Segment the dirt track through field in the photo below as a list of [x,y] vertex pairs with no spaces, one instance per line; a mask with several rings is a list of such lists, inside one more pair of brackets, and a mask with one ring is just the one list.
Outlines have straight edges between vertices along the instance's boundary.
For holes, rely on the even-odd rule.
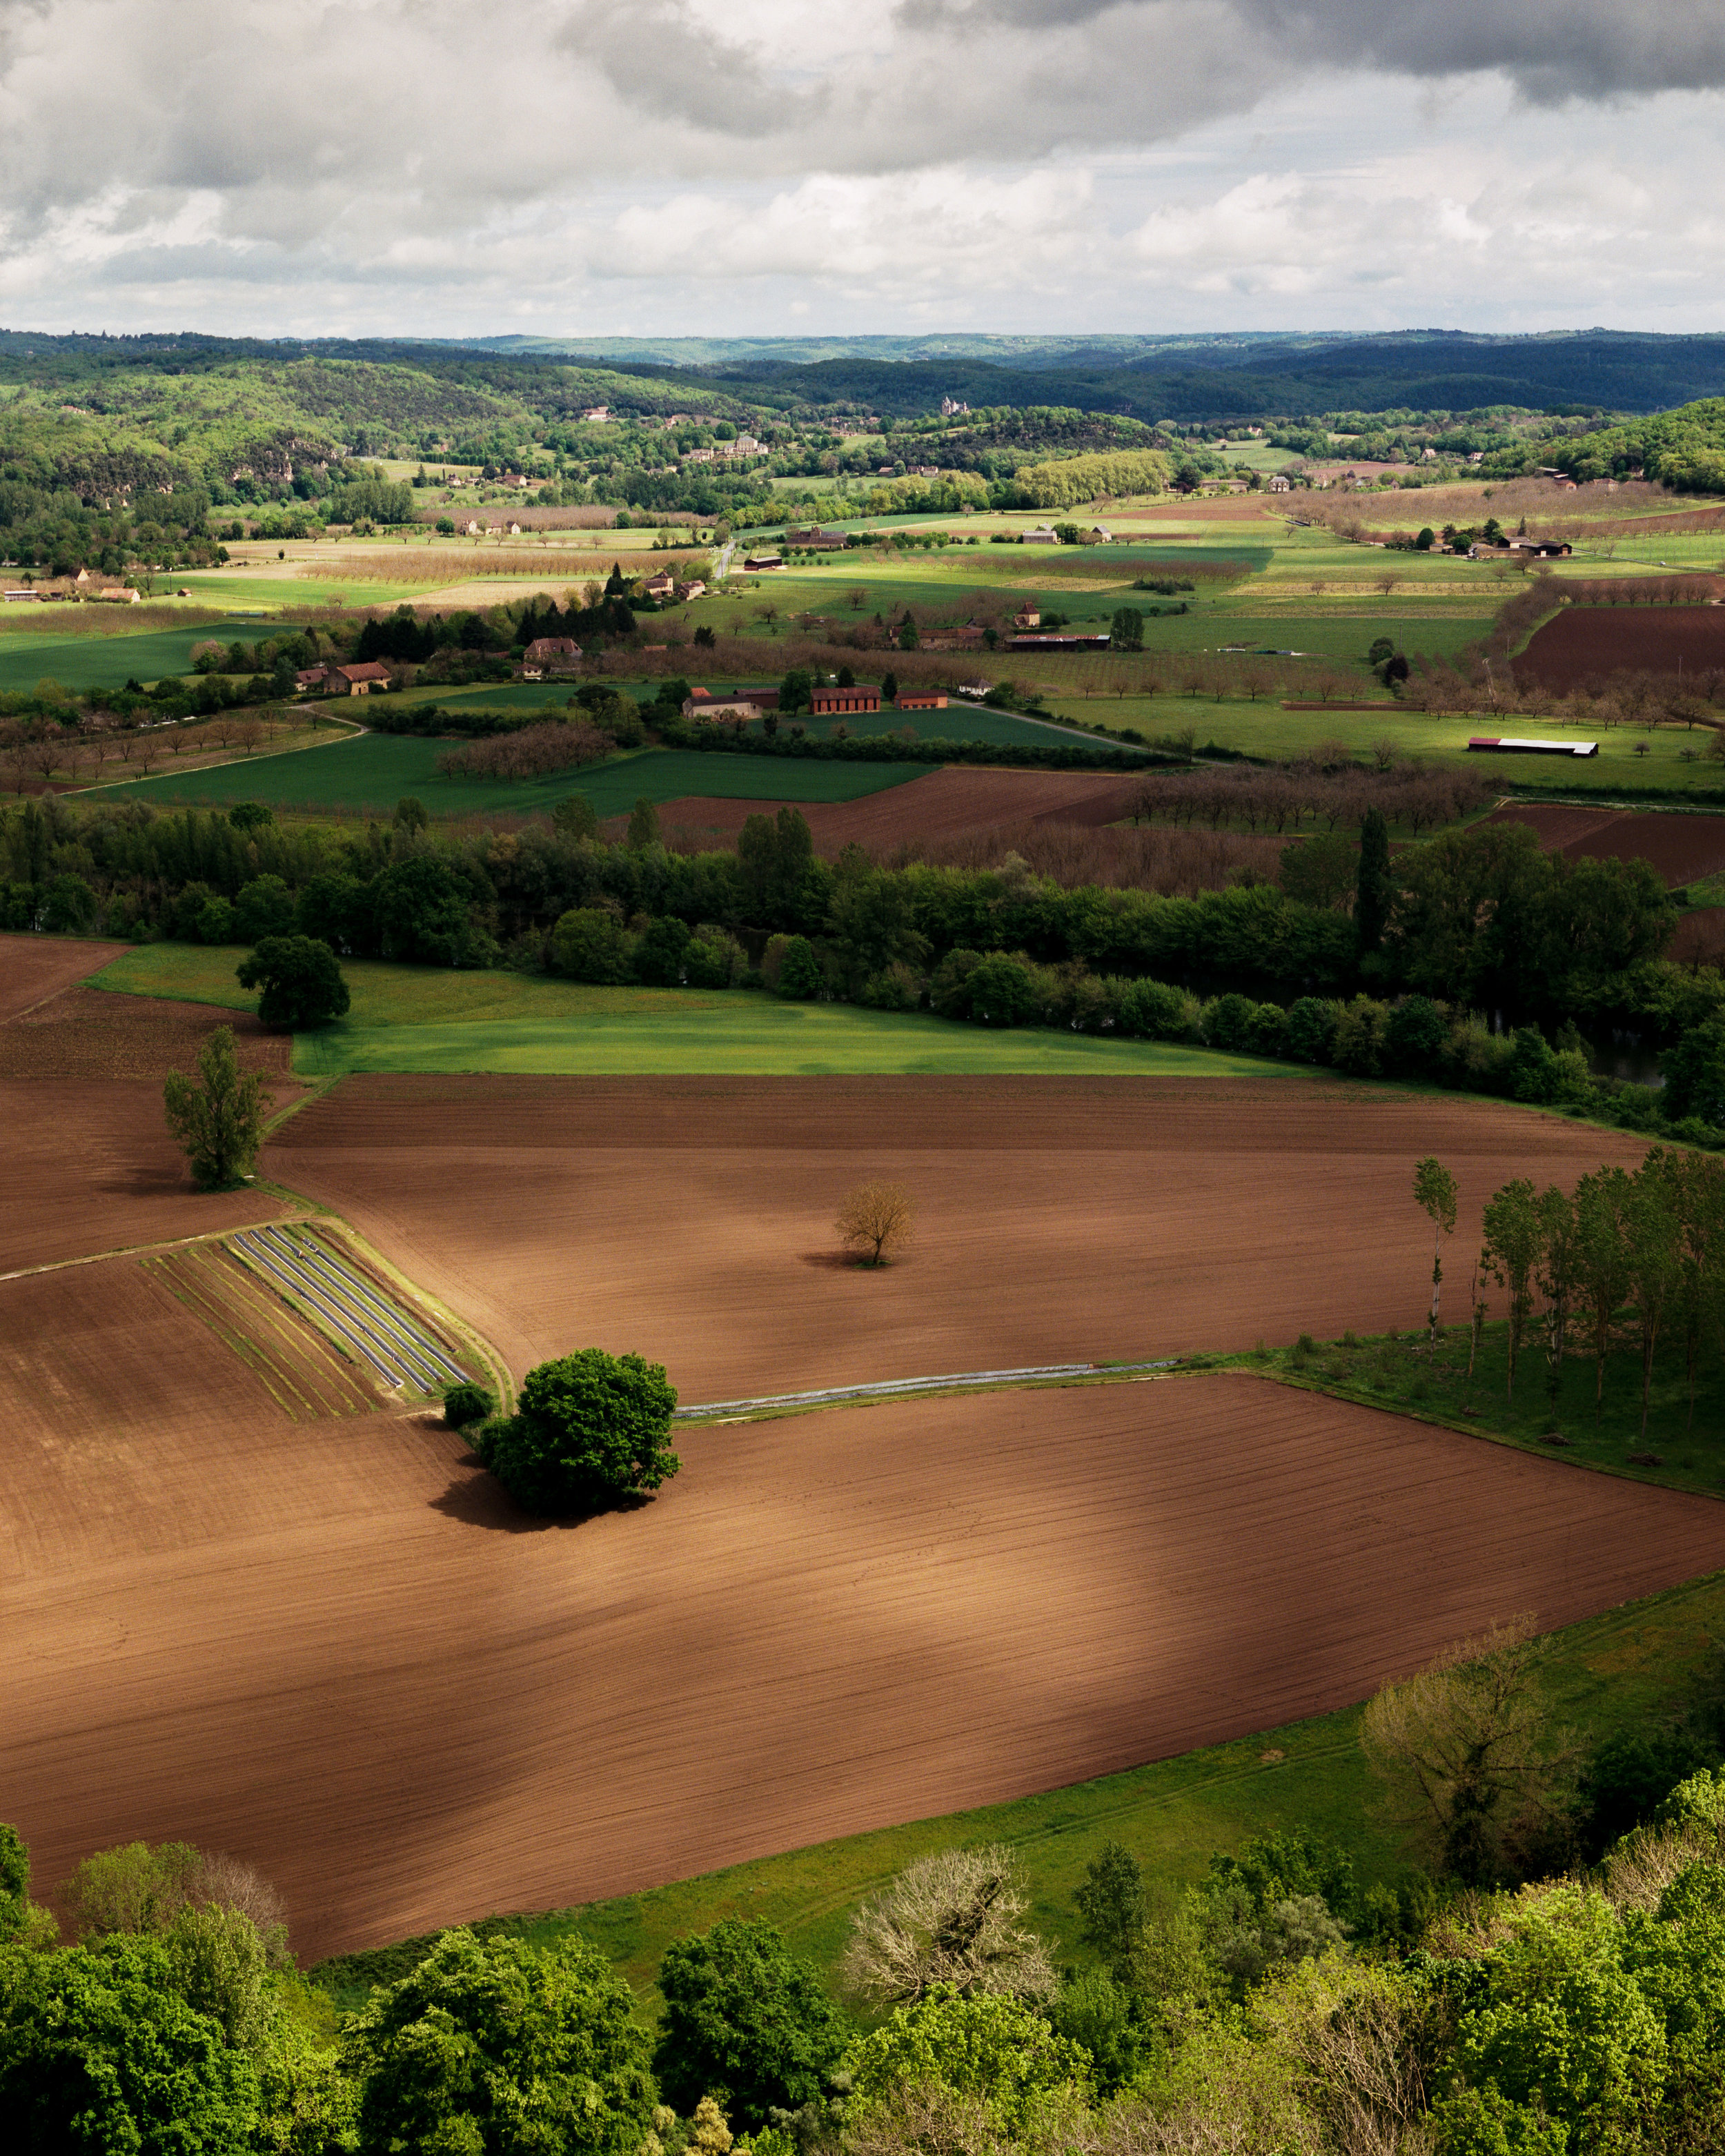
[[1553,1625],[1725,1563],[1725,1506],[1600,1476],[1240,1376],[904,1403],[680,1434],[685,1471],[649,1507],[576,1526],[538,1526],[514,1515],[449,1434],[412,1421],[286,1424],[155,1400],[110,1440],[150,1507],[85,1511],[91,1481],[14,1446],[0,1463],[5,1516],[62,1512],[5,1570],[7,1802],[49,1892],[92,1847],[178,1836],[254,1860],[284,1887],[302,1955],[356,1948],[493,1910],[578,1903],[843,1833],[1037,1791],[1343,1705],[1463,1632],[1524,1608]]
[[[581,1345],[646,1353],[691,1400],[731,1399],[961,1370],[1165,1355],[1422,1322],[1430,1286],[1430,1230],[1410,1196],[1414,1163],[1435,1152],[1461,1178],[1463,1215],[1447,1266],[1458,1299],[1486,1199],[1512,1176],[1573,1183],[1603,1162],[1639,1163],[1645,1142],[1482,1101],[1285,1081],[1120,1079],[475,1079],[377,1075],[349,1079],[291,1118],[262,1157],[264,1173],[340,1211],[396,1265],[494,1342],[518,1370]],[[875,1272],[840,1265],[832,1220],[845,1192],[875,1173],[904,1182],[917,1206],[916,1239],[904,1262]]]

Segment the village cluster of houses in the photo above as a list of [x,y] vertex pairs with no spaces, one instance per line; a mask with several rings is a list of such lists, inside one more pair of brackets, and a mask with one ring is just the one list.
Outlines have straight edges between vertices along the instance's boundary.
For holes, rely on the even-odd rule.
[[[696,685],[680,706],[683,716],[694,721],[753,721],[778,711],[779,692],[777,689],[735,690],[727,696]],[[844,685],[825,683],[811,690],[810,716],[816,718],[876,714],[881,708],[881,690],[879,684],[859,682]],[[944,691],[920,692],[900,691],[895,701],[899,710],[945,710],[948,701]]]
[[121,580],[107,578],[81,567],[74,576],[23,583],[0,591],[0,603],[14,603],[74,602],[132,604],[140,603],[142,596],[139,590]]
[[719,441],[710,446],[691,449],[684,453],[681,460],[684,464],[701,464],[763,454],[763,444],[753,435],[744,434],[730,441]]
[[391,680],[390,669],[379,662],[371,661],[345,665],[324,664],[296,672],[295,678],[296,692],[315,692],[326,696],[360,696],[369,694],[373,688],[387,685]]
[[707,588],[701,579],[680,580],[669,572],[662,572],[644,579],[641,587],[644,595],[660,603],[682,603],[701,597]]

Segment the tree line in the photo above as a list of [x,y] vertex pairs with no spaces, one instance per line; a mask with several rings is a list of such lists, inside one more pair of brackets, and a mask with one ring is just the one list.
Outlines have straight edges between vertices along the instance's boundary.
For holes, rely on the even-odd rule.
[[[1493,1194],[1484,1207],[1484,1238],[1470,1281],[1470,1376],[1495,1286],[1504,1291],[1507,1318],[1507,1386],[1512,1399],[1524,1350],[1543,1361],[1545,1389],[1555,1404],[1567,1356],[1592,1358],[1595,1417],[1603,1409],[1609,1353],[1616,1348],[1632,1348],[1639,1378],[1640,1435],[1644,1443],[1656,1354],[1661,1344],[1681,1348],[1692,1426],[1698,1378],[1725,1353],[1725,1163],[1704,1154],[1656,1146],[1635,1171],[1607,1166],[1581,1178],[1572,1194],[1553,1183],[1540,1191],[1530,1178],[1514,1178]],[[1434,1222],[1437,1252],[1455,1224],[1455,1179],[1435,1160],[1423,1163],[1415,1197]],[[1439,1318],[1439,1264],[1435,1264],[1431,1324],[1435,1338]]]

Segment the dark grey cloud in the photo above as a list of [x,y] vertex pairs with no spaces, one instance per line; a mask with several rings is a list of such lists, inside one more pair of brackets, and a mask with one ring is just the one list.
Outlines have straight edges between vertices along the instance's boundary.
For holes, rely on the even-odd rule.
[[770,74],[757,49],[728,40],[695,15],[686,0],[587,0],[573,13],[556,41],[562,53],[596,67],[625,102],[655,116],[719,135],[758,138],[817,121],[828,101],[825,88],[793,89]]
[[[1431,79],[1491,71],[1502,73],[1532,101],[1597,100],[1725,85],[1725,6],[1718,0],[1218,0],[1218,28],[1252,42],[1260,57],[1275,54],[1291,65],[1382,70]],[[902,0],[896,18],[908,33],[966,40],[984,33],[1085,31],[1129,21],[1153,51],[1171,13],[1170,0]]]

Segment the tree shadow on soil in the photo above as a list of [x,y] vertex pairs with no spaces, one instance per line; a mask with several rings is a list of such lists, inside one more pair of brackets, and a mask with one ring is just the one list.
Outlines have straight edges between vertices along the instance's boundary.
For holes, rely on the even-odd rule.
[[607,1507],[552,1517],[532,1513],[516,1503],[499,1481],[484,1468],[475,1455],[466,1453],[455,1463],[457,1471],[444,1492],[429,1501],[430,1508],[465,1524],[519,1535],[578,1529],[614,1513],[628,1513],[640,1510],[654,1501],[649,1495],[631,1496]]
[[847,1252],[824,1250],[798,1254],[798,1262],[813,1269],[838,1270],[885,1270],[896,1269],[905,1262],[904,1258],[896,1256],[876,1261]]

